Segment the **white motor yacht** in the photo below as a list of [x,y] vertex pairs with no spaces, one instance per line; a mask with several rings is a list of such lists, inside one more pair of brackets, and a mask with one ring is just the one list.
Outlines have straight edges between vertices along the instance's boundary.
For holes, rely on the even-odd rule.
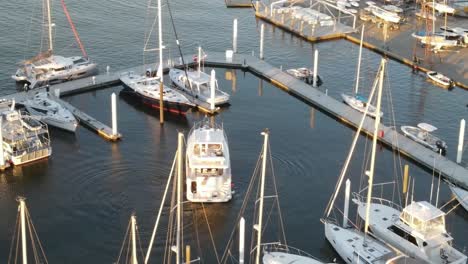
[[45,158],[49,157],[51,155],[52,151],[47,125],[35,119],[28,115],[23,114],[19,111],[10,109],[4,109],[1,113],[2,123],[3,147],[5,159],[9,161],[15,165],[19,165]]
[[187,141],[186,158],[186,174],[187,200],[194,202],[226,202],[232,199],[231,182],[231,170],[230,157],[227,137],[222,126],[215,123],[211,124],[207,121],[202,121],[195,124],[189,133]]
[[33,98],[27,100],[22,103],[30,114],[34,116],[38,119],[52,126],[71,132],[75,132],[78,125],[78,122],[74,116],[69,110],[64,107],[59,103],[50,98],[48,92],[37,92]]

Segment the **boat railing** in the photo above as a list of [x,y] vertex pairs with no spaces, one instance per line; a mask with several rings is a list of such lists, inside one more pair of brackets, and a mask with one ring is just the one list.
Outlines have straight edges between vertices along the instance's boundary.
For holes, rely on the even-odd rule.
[[306,257],[311,258],[317,260],[315,257],[308,253],[300,249],[290,246],[283,244],[280,242],[272,242],[270,243],[262,243],[262,248],[264,252],[278,252],[292,254]]
[[[402,207],[392,201],[383,198],[377,197],[371,197],[371,199],[370,203],[379,204],[383,205],[388,206],[397,210],[400,211],[402,210]],[[366,203],[366,197],[364,196],[362,196],[356,193],[353,193],[353,195],[354,199],[355,199],[361,203]]]

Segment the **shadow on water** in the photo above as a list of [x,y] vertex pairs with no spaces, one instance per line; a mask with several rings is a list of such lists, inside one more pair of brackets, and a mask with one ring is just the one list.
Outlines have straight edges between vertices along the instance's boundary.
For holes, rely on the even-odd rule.
[[10,169],[2,173],[4,176],[5,181],[9,184],[22,182],[22,184],[35,186],[40,183],[44,180],[46,175],[49,168],[49,159],[43,159],[36,161],[30,163],[18,166],[14,166]]
[[[141,99],[135,96],[128,92],[124,89],[119,92],[119,97],[125,102],[129,105],[133,107],[137,110],[148,115],[155,117],[159,120],[159,109],[155,109],[146,105],[142,103]],[[175,123],[185,128],[187,128],[189,125],[186,115],[178,115],[165,112],[164,116],[164,120],[171,123]]]

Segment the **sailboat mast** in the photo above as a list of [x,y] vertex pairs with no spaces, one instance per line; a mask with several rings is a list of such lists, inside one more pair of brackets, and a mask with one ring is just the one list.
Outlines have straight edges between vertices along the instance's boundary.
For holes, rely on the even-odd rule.
[[[365,228],[364,230],[366,235],[368,232],[369,225],[370,205],[372,195],[373,179],[375,167],[375,161],[377,142],[377,135],[379,128],[381,116],[378,114],[376,116],[373,137],[373,141],[371,159],[369,174],[368,189],[366,208]],[[386,60],[382,59],[380,70],[379,82],[377,102],[376,109],[377,107],[376,114],[381,112],[381,101],[384,75]]]
[[[434,35],[435,29],[435,0],[433,0],[433,4],[432,8],[433,10],[432,25],[432,36]],[[426,33],[427,35],[427,32]]]
[[164,124],[164,106],[163,93],[164,89],[163,78],[163,54],[162,33],[162,11],[161,0],[158,0],[158,29],[159,35],[158,33],[159,59],[159,64],[157,72],[157,74],[160,74],[159,95],[160,120],[160,124]]
[[47,17],[48,19],[48,28],[49,46],[49,50],[52,51],[53,51],[52,31],[51,11],[50,0],[46,0]]
[[201,52],[202,54],[201,49],[201,48],[199,45],[198,50],[198,72],[200,77],[201,67]]
[[177,170],[177,218],[176,251],[176,264],[180,264],[181,259],[180,255],[181,247],[181,199],[182,177],[182,162],[183,154],[182,150],[183,146],[183,133],[179,132],[178,135],[178,147]]
[[266,169],[266,165],[267,157],[266,157],[268,149],[268,140],[269,134],[268,129],[261,133],[264,137],[263,153],[262,158],[262,164],[261,179],[260,192],[259,211],[259,215],[257,227],[257,234],[256,257],[256,264],[260,264],[261,247],[262,225],[263,217],[263,213],[264,191],[265,179]]
[[21,227],[22,247],[22,254],[23,264],[27,264],[27,254],[26,235],[26,226],[25,203],[24,198],[19,198],[19,205],[20,215]]
[[138,264],[137,258],[136,243],[136,219],[135,215],[132,215],[131,218],[131,227],[132,245],[132,264]]
[[359,83],[360,73],[361,64],[362,52],[363,41],[364,33],[365,24],[363,24],[362,27],[361,37],[360,42],[359,55],[358,60],[357,73],[355,89],[355,94],[359,93],[358,92]]

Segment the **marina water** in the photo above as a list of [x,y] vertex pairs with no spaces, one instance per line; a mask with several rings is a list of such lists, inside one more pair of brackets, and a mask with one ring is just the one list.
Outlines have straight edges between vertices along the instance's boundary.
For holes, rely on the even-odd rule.
[[[33,220],[50,262],[79,263],[113,263],[118,255],[130,214],[136,212],[144,247],[147,243],[176,148],[177,131],[188,132],[195,121],[205,117],[200,113],[189,113],[186,118],[169,117],[164,126],[159,125],[159,114],[123,97],[118,97],[119,129],[124,136],[122,141],[114,144],[105,141],[82,126],[75,135],[51,129],[53,155],[49,160],[11,169],[0,175],[0,207],[2,211],[0,225],[0,260],[6,262],[17,213],[16,195],[25,196]],[[230,203],[205,206],[218,251],[222,251],[235,220],[261,148],[262,140],[259,134],[265,126],[271,129],[271,146],[289,245],[306,250],[319,258],[331,260],[337,256],[324,237],[323,226],[319,221],[345,159],[354,131],[343,124],[249,73],[216,68],[219,86],[231,94],[231,105],[215,117],[223,124],[229,140],[235,195]],[[102,73],[109,64],[111,71],[141,64],[152,59],[143,55],[142,47],[146,25],[146,1],[85,1],[69,1],[68,8],[90,57],[100,64]],[[468,118],[468,95],[461,89],[443,90],[427,82],[422,74],[414,74],[405,66],[390,60],[385,89],[390,96],[383,96],[384,124],[392,125],[391,112],[395,112],[395,126],[428,122],[439,128],[436,133],[448,142],[447,158],[455,160],[460,118]],[[258,54],[259,24],[251,9],[225,9],[223,1],[179,1],[170,2],[184,54],[194,54],[200,44],[206,52],[231,49],[232,19],[239,18],[239,53]],[[342,40],[324,42],[314,45],[266,24],[265,60],[281,68],[312,66],[314,48],[319,49],[319,73],[325,83],[319,88],[337,99],[342,92],[351,92],[355,81],[358,46]],[[16,69],[16,63],[37,53],[40,47],[41,1],[6,1],[0,8],[0,52],[0,94],[12,94],[17,88],[10,76]],[[65,98],[70,103],[110,125],[110,96],[112,92],[118,93],[123,87],[116,87]],[[206,263],[215,263],[208,232],[199,207],[193,212],[189,203],[185,215],[185,235],[195,249],[197,243],[192,231],[197,217],[200,233],[200,243]],[[58,1],[53,1],[57,52],[66,55],[73,55],[79,52]],[[459,207],[447,216],[447,227],[455,239],[456,246],[463,251],[468,245],[468,240],[465,235],[468,213]],[[399,170],[395,170],[395,158],[390,149],[382,148],[377,155],[376,182],[391,181]],[[429,200],[432,172],[420,169],[413,162],[402,160],[410,165],[410,174],[416,179],[415,200]],[[363,50],[361,91],[369,92],[380,58],[377,54]],[[362,139],[350,169],[353,191],[358,191],[366,144]],[[178,56],[172,31],[165,11],[165,53]],[[450,190],[442,183],[440,191],[439,206],[450,200]],[[154,259],[159,259],[164,244],[159,240]],[[235,76],[235,87],[230,79]],[[463,163],[467,165],[466,153]]]

